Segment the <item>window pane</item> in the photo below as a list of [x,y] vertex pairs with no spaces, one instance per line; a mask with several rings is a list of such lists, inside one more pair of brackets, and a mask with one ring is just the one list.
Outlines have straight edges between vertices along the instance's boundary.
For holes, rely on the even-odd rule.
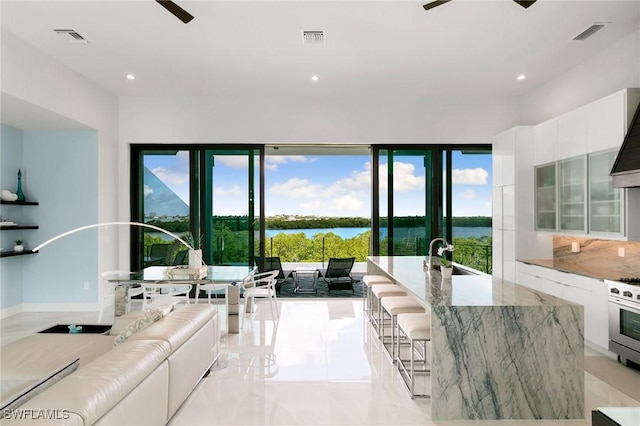
[[454,247],[453,258],[456,262],[487,273],[491,273],[492,263],[492,243],[491,212],[492,190],[492,157],[490,151],[470,151],[452,150],[452,166],[451,181],[452,195],[452,212],[451,216],[453,241]]
[[[189,152],[185,151],[143,152],[143,196],[142,209],[145,223],[159,227],[179,236],[189,242],[190,232],[190,187]],[[144,228],[143,234],[144,248],[143,252],[144,260],[144,266],[183,264],[189,262],[186,253],[186,247],[170,235],[152,229]]]

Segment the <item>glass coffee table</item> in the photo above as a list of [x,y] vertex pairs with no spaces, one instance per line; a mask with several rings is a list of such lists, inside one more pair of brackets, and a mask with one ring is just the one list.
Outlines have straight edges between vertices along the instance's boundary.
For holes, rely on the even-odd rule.
[[[294,281],[295,285],[294,289],[294,293],[298,293],[301,294],[306,293],[310,294],[313,293],[317,293],[317,286],[318,270],[297,270],[293,272],[294,276]],[[312,285],[310,289],[308,286],[300,286],[300,276],[304,277],[308,277],[312,278]]]

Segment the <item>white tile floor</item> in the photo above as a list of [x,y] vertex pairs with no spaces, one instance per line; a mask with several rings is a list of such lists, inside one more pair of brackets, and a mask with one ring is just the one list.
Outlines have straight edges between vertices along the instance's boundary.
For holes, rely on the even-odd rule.
[[[399,376],[364,319],[361,299],[308,299],[298,300],[280,300],[281,318],[277,326],[269,319],[268,308],[261,310],[260,301],[254,320],[247,321],[241,334],[223,334],[221,362],[206,379],[202,380],[171,421],[170,425],[325,425],[465,425],[478,422],[434,422],[430,420],[430,404],[428,399],[410,399]],[[561,421],[525,421],[479,422],[483,425],[590,425],[591,410],[599,406],[640,406],[640,401],[636,401],[586,372],[585,420]],[[93,323],[97,317],[97,313],[25,313],[2,319],[0,340],[4,344],[56,323]],[[585,356],[597,356],[595,352],[587,350]],[[224,307],[220,306],[221,317],[225,317]],[[637,374],[630,375],[630,380],[637,380]]]

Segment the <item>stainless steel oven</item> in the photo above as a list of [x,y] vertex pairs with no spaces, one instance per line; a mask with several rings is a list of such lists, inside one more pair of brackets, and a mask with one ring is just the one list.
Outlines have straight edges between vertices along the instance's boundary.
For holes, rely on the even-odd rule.
[[609,349],[618,355],[621,362],[626,365],[628,360],[640,365],[640,286],[633,281],[624,282],[612,281],[607,281],[609,292]]

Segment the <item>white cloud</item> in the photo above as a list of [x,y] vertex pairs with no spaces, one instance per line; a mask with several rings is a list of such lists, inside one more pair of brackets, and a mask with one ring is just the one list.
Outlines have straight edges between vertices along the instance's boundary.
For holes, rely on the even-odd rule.
[[452,179],[454,184],[486,185],[489,174],[485,169],[481,168],[475,168],[473,169],[454,169],[452,172]]
[[356,212],[360,213],[366,205],[363,199],[363,193],[351,192],[350,193],[342,194],[331,199],[323,198],[310,199],[300,204],[300,207],[307,212],[315,212],[319,215],[334,213],[339,213],[342,215],[348,215]]
[[350,177],[348,177],[338,180],[332,185],[340,188],[357,189],[368,189],[371,184],[371,166],[370,162],[365,162],[364,170],[360,171],[353,171]]
[[233,185],[232,187],[228,188],[226,188],[218,186],[214,189],[214,194],[218,196],[237,196],[242,194],[242,191],[238,185]]
[[178,171],[170,169],[162,168],[153,168],[152,173],[156,176],[169,187],[183,185],[188,184],[189,180],[189,176],[188,169],[185,171]]
[[[400,162],[393,162],[393,168],[394,192],[398,192],[400,193],[423,189],[425,188],[425,176],[416,176],[415,166],[413,164]],[[383,163],[380,167],[380,184],[381,190],[386,191],[387,189],[387,181],[386,177],[388,172],[388,165]]]
[[317,159],[301,155],[270,155],[265,157],[265,166],[266,170],[275,171],[277,170],[279,165],[283,165],[289,163],[300,163],[304,164],[309,163],[313,163]]
[[272,186],[267,190],[271,197],[267,196],[267,205],[274,201],[274,196],[281,197],[277,202],[278,206],[272,206],[281,211],[285,205],[289,212],[317,215],[368,215],[369,186],[362,184],[362,172],[353,172],[351,177],[341,179],[328,185],[314,183],[307,179],[293,178],[281,183]]
[[148,186],[149,185],[144,185],[143,194],[144,192],[144,197],[148,196],[149,195],[153,194],[153,189]]
[[246,169],[248,165],[248,160],[247,156],[239,155],[215,155],[215,162],[219,162],[221,164],[231,168],[238,169]]
[[278,195],[283,195],[289,198],[297,199],[302,198],[317,198],[323,191],[323,186],[319,184],[313,184],[307,179],[292,178],[282,183],[276,184],[269,188],[268,192]]

